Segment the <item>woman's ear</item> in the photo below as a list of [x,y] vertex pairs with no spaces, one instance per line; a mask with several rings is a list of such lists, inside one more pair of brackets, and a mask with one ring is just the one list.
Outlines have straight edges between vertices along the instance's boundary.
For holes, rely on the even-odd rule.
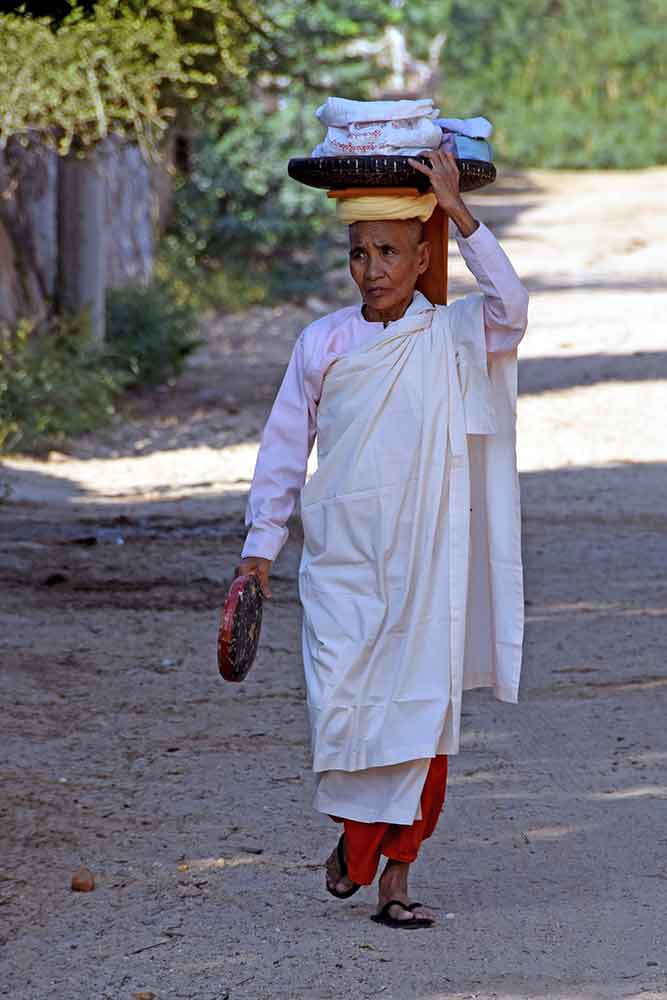
[[417,251],[418,255],[418,266],[417,268],[418,274],[423,274],[428,268],[430,263],[431,247],[431,242],[427,240],[425,241],[421,241],[418,245]]

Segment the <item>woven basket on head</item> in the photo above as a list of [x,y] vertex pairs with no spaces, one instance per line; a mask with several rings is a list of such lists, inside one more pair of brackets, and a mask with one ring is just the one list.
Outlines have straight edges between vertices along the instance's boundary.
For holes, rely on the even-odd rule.
[[[333,190],[358,187],[408,187],[426,191],[429,187],[429,179],[410,165],[406,156],[351,156],[347,157],[325,157],[291,158],[288,165],[289,176],[302,183],[312,187]],[[459,183],[462,193],[475,190],[493,182],[497,176],[494,164],[478,160],[456,159],[460,174]],[[414,157],[423,162],[427,162],[425,156]]]

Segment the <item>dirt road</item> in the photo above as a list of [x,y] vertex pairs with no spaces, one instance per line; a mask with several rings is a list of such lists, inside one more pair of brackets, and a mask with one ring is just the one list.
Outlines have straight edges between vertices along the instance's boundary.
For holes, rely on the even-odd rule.
[[[208,341],[176,384],[138,400],[127,420],[47,461],[6,460],[0,474],[12,493],[2,504],[2,855],[0,859],[0,995],[17,1000],[128,1000],[143,989],[161,1000],[321,1000],[346,996],[409,1000],[607,1000],[667,997],[667,672],[665,665],[667,598],[666,289],[667,169],[630,174],[534,174],[505,177],[494,192],[469,201],[497,232],[531,291],[531,325],[521,355],[520,453],[525,517],[527,632],[521,703],[511,707],[474,692],[464,702],[464,750],[452,763],[445,814],[415,869],[414,890],[440,915],[437,929],[406,935],[371,924],[372,891],[341,904],[325,894],[321,866],[335,839],[334,825],[314,812],[299,648],[298,523],[278,564],[258,662],[243,686],[225,685],[215,674],[216,611],[243,541],[243,505],[260,429],[293,341],[303,324],[339,302],[253,311],[210,324]],[[97,888],[88,894],[70,892],[70,875],[83,861],[95,872]],[[471,287],[460,261],[453,261],[454,294]]]

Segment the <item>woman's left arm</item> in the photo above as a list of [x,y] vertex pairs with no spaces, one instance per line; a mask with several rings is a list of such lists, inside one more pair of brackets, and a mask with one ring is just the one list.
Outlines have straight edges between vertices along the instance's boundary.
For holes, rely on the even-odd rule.
[[524,335],[527,323],[528,294],[498,241],[488,228],[473,217],[461,197],[459,189],[459,172],[454,155],[440,150],[423,151],[430,161],[430,166],[411,158],[410,164],[429,178],[432,190],[444,211],[457,227],[457,243],[468,268],[475,277],[484,296],[484,318],[487,353],[499,353],[514,350]]
[[527,327],[528,294],[506,254],[493,234],[482,222],[469,237],[465,237],[458,231],[456,237],[458,246],[468,268],[474,276],[484,297],[484,323],[488,353],[499,353],[514,350],[522,339]]

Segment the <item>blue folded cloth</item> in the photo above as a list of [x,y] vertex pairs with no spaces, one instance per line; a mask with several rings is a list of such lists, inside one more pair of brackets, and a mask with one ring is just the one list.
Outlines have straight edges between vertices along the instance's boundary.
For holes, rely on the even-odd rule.
[[459,134],[454,134],[453,138],[456,151],[456,156],[460,159],[468,159],[479,160],[487,162],[492,162],[493,158],[493,150],[490,144],[486,141],[482,139],[475,139]]

